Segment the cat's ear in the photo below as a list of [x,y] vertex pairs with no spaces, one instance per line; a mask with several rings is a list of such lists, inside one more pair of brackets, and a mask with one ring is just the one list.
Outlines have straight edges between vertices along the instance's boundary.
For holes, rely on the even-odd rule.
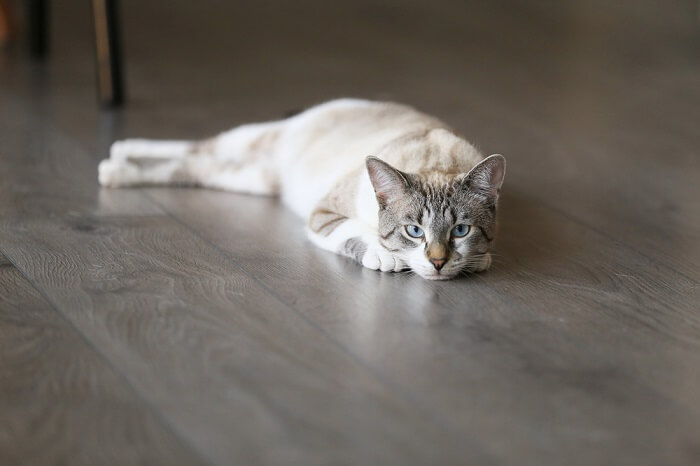
[[499,154],[494,154],[484,159],[470,170],[466,175],[464,179],[463,184],[466,188],[479,193],[493,201],[497,200],[501,188],[504,180],[506,165],[505,157]]
[[366,158],[367,171],[378,201],[380,206],[383,207],[396,198],[405,195],[411,186],[408,176],[377,157],[371,156]]

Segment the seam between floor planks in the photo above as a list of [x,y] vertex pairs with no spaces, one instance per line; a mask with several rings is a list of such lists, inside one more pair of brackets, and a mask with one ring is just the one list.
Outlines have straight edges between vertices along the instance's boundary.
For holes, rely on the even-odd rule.
[[[317,328],[330,340],[353,358],[372,371],[384,377],[382,371],[374,367],[360,356],[345,347],[343,343],[335,339],[321,326],[307,316],[305,312],[297,309],[293,303],[289,303],[255,275],[239,265],[231,251],[218,245],[205,234],[200,233],[198,229],[180,216],[158,201],[150,193],[144,193],[155,205],[181,225],[188,229],[195,235],[219,251],[232,264],[252,279],[258,283],[281,303],[309,322],[313,326]],[[504,305],[515,308],[524,307],[534,313],[538,312],[528,304],[524,304],[515,297],[504,293],[492,284],[484,277],[477,274],[473,277],[493,292]],[[651,393],[660,400],[667,402],[679,409],[688,409],[685,405],[681,404],[655,388],[650,388]],[[408,399],[419,400],[416,396],[409,392],[405,392]],[[387,377],[386,381],[393,387],[400,385]],[[424,404],[423,409],[431,414],[434,409]],[[595,235],[607,238],[593,229],[588,229]],[[447,418],[443,420],[459,430],[459,427],[452,424]],[[641,258],[653,260],[641,254]],[[694,413],[700,413],[695,409],[690,409]],[[611,242],[613,246],[618,242]]]
[[[397,393],[392,390],[388,390],[384,384],[377,380],[376,375],[369,371],[348,354],[338,351],[338,354],[341,355],[358,368],[358,370],[365,374],[368,379],[373,381],[388,394],[394,397]],[[187,234],[201,242],[202,246],[206,247],[212,252],[219,252],[211,247],[211,245],[198,237],[188,229],[177,223],[173,219],[167,218],[175,225],[179,227],[180,231]],[[468,439],[464,439],[463,434],[457,437],[453,436],[453,438],[460,438],[460,445],[467,445],[471,447],[483,457],[486,455],[483,448],[475,447]],[[397,400],[414,414],[422,416],[424,413],[420,411],[413,405],[400,398],[396,397]],[[448,432],[453,435],[453,432],[448,431],[438,424],[431,422],[425,424],[438,427],[437,431],[442,435]],[[311,328],[306,320],[299,320],[303,322],[305,327],[310,329],[314,337],[316,337],[316,330]],[[226,257],[220,259],[226,265],[231,264]],[[246,276],[249,280],[254,281],[247,274],[241,273],[242,276]],[[272,299],[276,299],[272,294],[267,294]],[[295,319],[301,318],[293,313]],[[335,348],[331,344],[328,348]],[[288,308],[283,305],[282,309]],[[323,340],[328,345],[327,341]]]
[[540,201],[543,207],[577,224],[585,227],[610,241],[615,245],[622,249],[626,249],[651,262],[665,268],[695,284],[700,286],[700,280],[692,277],[667,263],[647,254],[611,235],[604,230],[601,230],[590,225],[585,221],[553,205]]
[[4,257],[7,262],[18,271],[21,275],[30,285],[46,302],[50,307],[69,327],[98,358],[113,372],[119,377],[134,394],[137,398],[163,427],[169,433],[185,448],[190,451],[205,464],[213,465],[217,463],[211,461],[207,456],[180,434],[153,404],[148,401],[143,395],[141,391],[136,389],[126,375],[101,351],[86,336],[60,309],[54,302],[19,265],[15,263],[7,253],[0,246],[0,257]]
[[[456,433],[462,432],[460,428],[445,418],[436,414],[433,409],[423,403],[414,395],[410,392],[402,389],[399,384],[387,377],[378,369],[374,367],[329,334],[323,328],[304,313],[285,301],[267,285],[239,265],[229,251],[219,246],[192,226],[168,209],[146,192],[139,192],[139,195],[146,198],[174,221],[184,227],[201,240],[221,253],[226,260],[259,285],[284,306],[288,308],[315,329],[335,346],[368,371],[390,390],[400,394],[404,401],[416,407],[437,425],[443,428],[448,428]],[[661,260],[647,255],[609,235],[589,225],[585,220],[566,214],[556,207],[542,202],[540,206],[556,215],[560,216],[586,228],[593,233],[609,240],[613,244],[653,263],[666,268],[696,284],[700,284],[698,281],[681,272],[671,265]],[[86,153],[88,152],[82,143],[63,128],[54,125],[54,127]],[[656,395],[667,401],[673,401],[657,391]],[[488,288],[500,295],[498,290],[487,284]]]
[[[482,277],[477,276],[476,278],[482,285],[491,290],[506,304],[515,307],[524,307],[532,310],[531,306],[518,301],[516,297],[508,295],[506,296],[496,287],[490,284],[487,280]],[[677,409],[682,410],[687,410],[691,412],[695,415],[700,415],[700,409],[688,406],[679,402],[656,388],[650,387],[652,388],[648,388],[652,394],[660,400],[662,400]],[[637,383],[643,384],[637,379]]]
[[[355,360],[384,380],[390,388],[396,390],[400,383],[395,382],[383,374],[383,372],[346,347],[343,343],[331,336],[322,326],[318,324],[304,312],[296,308],[293,303],[288,303],[271,288],[256,276],[238,264],[231,252],[227,249],[218,245],[205,234],[201,233],[196,227],[190,224],[154,198],[150,193],[144,193],[154,204],[178,223],[182,225],[218,251],[233,265],[259,284],[285,306],[290,309],[318,330],[335,345],[348,354]],[[504,296],[500,290],[490,284],[482,277],[476,276],[478,280],[495,293],[504,304],[511,305],[515,302],[515,298],[508,296]],[[407,401],[412,401],[419,404],[421,410],[433,416],[435,410],[423,402],[418,397],[407,391],[402,391]],[[651,392],[659,399],[663,400],[680,409],[685,407],[658,390],[651,388]],[[444,418],[439,420],[454,429],[462,430],[448,419]],[[600,235],[595,229],[589,229],[593,234]],[[528,309],[532,310],[530,305],[525,305]],[[522,306],[522,302],[517,305]]]

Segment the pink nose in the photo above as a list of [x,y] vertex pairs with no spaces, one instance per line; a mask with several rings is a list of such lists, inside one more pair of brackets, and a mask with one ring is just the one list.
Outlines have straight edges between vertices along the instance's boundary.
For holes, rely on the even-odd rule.
[[439,271],[443,267],[447,260],[446,258],[430,258],[429,261],[431,262],[435,269]]

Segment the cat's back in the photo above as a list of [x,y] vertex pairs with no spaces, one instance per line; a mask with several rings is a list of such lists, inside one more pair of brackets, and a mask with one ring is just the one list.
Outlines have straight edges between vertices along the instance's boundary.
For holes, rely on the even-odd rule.
[[357,180],[356,188],[364,192],[354,194],[373,200],[373,193],[366,176],[362,176],[366,157],[371,155],[380,157],[399,169],[413,173],[435,173],[440,176],[448,176],[467,171],[483,157],[471,144],[453,133],[447,125],[438,119],[418,111],[409,106],[390,102],[378,102],[359,99],[338,99],[314,107],[289,120],[281,146],[285,148],[279,155],[279,165],[282,175],[282,196],[285,202],[299,214],[305,217],[313,210],[318,201],[345,180],[344,187],[354,185],[347,182],[348,178]]
[[305,162],[309,167],[327,175],[329,167],[349,165],[355,166],[363,164],[366,157],[370,155],[379,156],[398,168],[409,172],[442,171],[450,173],[468,170],[482,158],[476,148],[454,133],[451,128],[440,120],[406,105],[392,102],[379,102],[360,99],[345,98],[331,101],[316,106],[295,117],[288,126],[288,147],[293,148],[294,163]]
[[313,207],[341,178],[364,167],[364,159],[370,155],[378,155],[390,142],[409,134],[447,126],[439,120],[419,112],[411,107],[395,103],[345,98],[327,102],[311,108],[289,120],[281,144],[282,149],[278,155],[278,164],[282,174],[282,195],[286,203],[301,215],[307,215]]
[[444,123],[435,118],[420,112],[409,106],[392,102],[382,102],[351,98],[342,98],[323,103],[305,111],[290,120],[288,126],[289,138],[303,147],[311,149],[327,145],[335,147],[339,144],[365,145],[376,151],[376,142],[385,143],[407,132],[424,128],[447,127]]

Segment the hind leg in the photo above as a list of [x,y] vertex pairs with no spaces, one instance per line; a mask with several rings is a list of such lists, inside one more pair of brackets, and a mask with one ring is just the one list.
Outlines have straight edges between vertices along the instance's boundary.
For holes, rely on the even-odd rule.
[[173,174],[185,163],[185,159],[190,156],[196,143],[187,141],[160,141],[141,139],[128,139],[113,143],[110,150],[110,158],[102,161],[98,168],[99,181],[102,186],[109,187],[125,187],[152,184],[175,184]]
[[278,190],[277,172],[274,160],[279,138],[284,128],[284,121],[278,122],[244,125],[211,139],[197,142],[187,141],[157,141],[141,139],[132,139],[115,142],[111,149],[110,158],[101,162],[99,168],[99,180],[101,185],[108,187],[125,187],[145,185],[184,185],[197,186],[257,194],[276,194]]

